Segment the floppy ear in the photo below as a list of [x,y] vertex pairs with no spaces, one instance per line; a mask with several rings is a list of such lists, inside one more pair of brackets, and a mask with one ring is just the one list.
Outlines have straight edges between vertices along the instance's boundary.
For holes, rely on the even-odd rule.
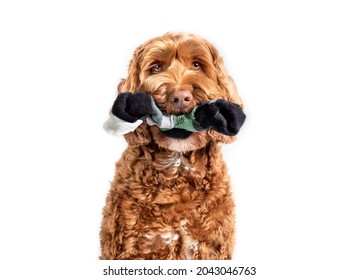
[[[218,51],[213,45],[208,42],[206,42],[212,56],[214,65],[216,70],[217,80],[219,86],[224,92],[228,100],[234,103],[239,104],[244,110],[244,105],[242,100],[238,93],[236,86],[233,79],[229,76],[224,65],[223,59],[219,55]],[[213,130],[209,130],[208,133],[211,138],[215,141],[224,143],[226,144],[234,142],[236,140],[236,136],[227,136],[219,133]]]
[[135,51],[129,64],[128,69],[128,75],[126,79],[122,79],[118,86],[118,93],[123,92],[131,92],[133,93],[137,91],[140,84],[140,63],[142,59],[142,55],[144,50],[144,45],[140,45]]
[[[128,75],[126,79],[122,79],[117,88],[119,93],[124,92],[129,92],[133,93],[137,92],[140,85],[140,76],[139,78],[141,67],[140,65],[145,47],[145,44],[138,47],[135,51],[129,64],[128,69]],[[143,122],[135,131],[127,133],[124,136],[129,146],[133,146],[146,145],[152,141],[152,137],[150,132],[149,127],[146,122]]]
[[223,89],[228,100],[234,103],[239,104],[242,108],[243,106],[243,102],[241,98],[238,93],[236,86],[233,79],[229,76],[224,65],[223,59],[219,56],[218,50],[211,44],[208,42],[206,42],[209,49],[211,53],[213,61],[216,71],[218,85]]

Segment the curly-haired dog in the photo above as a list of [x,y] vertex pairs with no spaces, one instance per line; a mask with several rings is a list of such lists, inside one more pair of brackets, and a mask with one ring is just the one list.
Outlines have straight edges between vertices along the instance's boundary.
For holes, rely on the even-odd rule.
[[245,116],[241,109],[242,103],[233,81],[228,75],[216,48],[207,41],[191,34],[175,33],[168,33],[163,36],[152,39],[137,48],[130,63],[127,78],[121,81],[118,87],[119,94],[111,112],[131,123],[151,113],[150,99],[154,100],[164,115],[184,115],[189,113],[200,104],[194,115],[201,128],[196,132],[175,128],[165,131],[156,125],[149,126],[148,122],[144,120],[135,130],[124,135],[128,146],[117,163],[115,176],[103,210],[103,218],[100,235],[101,247],[101,259],[231,259],[234,241],[234,206],[228,174],[221,152],[221,144],[233,142],[240,127],[245,120]]

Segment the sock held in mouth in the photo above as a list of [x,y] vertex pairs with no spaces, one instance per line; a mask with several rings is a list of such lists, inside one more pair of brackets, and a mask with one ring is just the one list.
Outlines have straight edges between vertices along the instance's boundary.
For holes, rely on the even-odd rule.
[[206,103],[202,103],[193,108],[193,110],[187,114],[177,115],[164,115],[162,111],[159,109],[152,96],[150,96],[151,111],[152,113],[144,116],[140,119],[128,121],[121,119],[117,113],[112,110],[109,117],[103,126],[105,131],[112,135],[120,136],[133,131],[146,120],[149,125],[156,125],[163,131],[167,131],[174,128],[192,132],[194,132],[212,129],[220,133],[231,136],[236,135],[244,122],[246,117],[239,105],[222,99],[210,101]]

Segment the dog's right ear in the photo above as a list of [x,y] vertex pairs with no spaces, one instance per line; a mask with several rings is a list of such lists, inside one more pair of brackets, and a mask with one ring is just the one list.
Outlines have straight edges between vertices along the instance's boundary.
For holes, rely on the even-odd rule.
[[135,92],[138,90],[140,83],[140,76],[139,78],[141,66],[140,65],[142,60],[143,54],[145,47],[145,45],[140,45],[135,51],[129,64],[128,69],[128,74],[127,78],[121,80],[121,81],[118,85],[117,90],[118,88],[118,93],[123,92]]
[[[143,54],[147,44],[143,44],[136,49],[129,64],[128,69],[128,74],[127,78],[121,80],[117,88],[118,94],[124,92],[129,92],[134,93],[138,91],[140,84],[140,78],[141,62],[143,58]],[[134,146],[147,145],[152,141],[152,137],[148,126],[146,122],[143,122],[140,126],[133,131],[126,134],[124,136],[129,146]]]

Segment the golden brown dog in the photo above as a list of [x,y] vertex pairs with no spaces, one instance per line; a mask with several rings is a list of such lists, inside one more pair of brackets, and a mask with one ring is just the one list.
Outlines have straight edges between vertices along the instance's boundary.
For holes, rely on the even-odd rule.
[[[100,235],[101,247],[101,259],[231,259],[234,241],[234,206],[228,174],[221,152],[221,143],[232,143],[237,137],[221,134],[211,129],[193,133],[185,138],[174,138],[162,133],[158,126],[150,126],[144,121],[136,130],[125,135],[128,146],[116,165],[116,172],[103,212],[103,218]],[[164,114],[184,114],[190,112],[198,103],[218,99],[224,99],[243,106],[234,83],[227,73],[216,48],[207,41],[195,35],[179,33],[168,33],[163,36],[152,39],[137,48],[129,65],[128,77],[120,82],[117,92],[145,92],[150,93]]]

